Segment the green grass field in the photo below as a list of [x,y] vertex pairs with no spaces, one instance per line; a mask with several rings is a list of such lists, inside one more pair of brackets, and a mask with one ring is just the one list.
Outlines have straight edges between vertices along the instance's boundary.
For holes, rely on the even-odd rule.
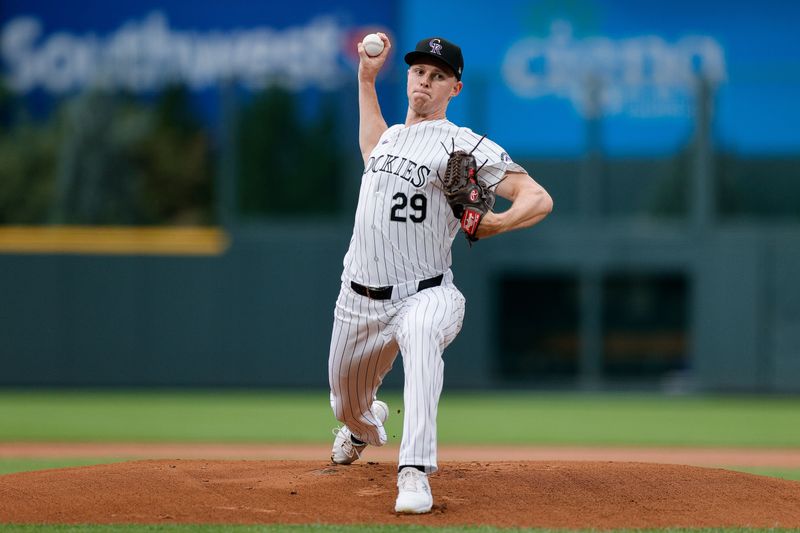
[[[444,393],[439,409],[439,438],[442,443],[473,444],[518,444],[791,447],[800,447],[800,397],[672,397],[657,395],[603,395],[503,393],[458,393]],[[289,393],[281,392],[12,392],[0,392],[0,439],[6,441],[113,442],[291,442],[318,443],[330,440],[330,429],[336,422],[330,410],[326,392]],[[401,398],[394,393],[384,397],[391,407],[387,430],[397,435],[402,428]]]
[[[693,396],[669,396],[636,394],[444,393],[439,410],[439,437],[442,444],[489,444],[591,446],[800,447],[800,398],[787,397]],[[0,442],[115,442],[328,443],[334,421],[325,391],[298,392],[234,391],[212,392],[94,391],[0,391]],[[146,531],[203,532],[231,531],[238,533],[256,532],[423,531],[451,532],[538,531],[547,530],[502,530],[494,528],[462,528],[295,526],[234,527],[230,526],[22,526],[0,525],[0,531],[37,532],[107,531],[137,533]],[[32,470],[103,463],[121,460],[113,457],[59,458],[0,458],[0,474]],[[390,405],[389,434],[398,437],[402,427],[402,398],[397,393],[382,396]],[[751,473],[800,480],[799,469],[737,468]],[[724,531],[759,531],[730,529]]]

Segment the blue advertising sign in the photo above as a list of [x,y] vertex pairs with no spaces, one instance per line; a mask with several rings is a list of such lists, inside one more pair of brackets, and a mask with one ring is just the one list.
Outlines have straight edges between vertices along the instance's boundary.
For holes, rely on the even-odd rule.
[[[670,153],[686,145],[693,133],[698,81],[702,77],[712,89],[715,103],[714,130],[716,145],[741,152],[800,152],[800,37],[795,25],[800,18],[800,4],[775,0],[758,2],[694,2],[683,0],[660,3],[629,0],[574,0],[569,2],[516,0],[437,2],[407,0],[401,19],[401,49],[409,49],[421,38],[438,34],[460,44],[465,54],[464,91],[450,111],[449,118],[475,128],[482,128],[515,154],[576,155],[584,152],[586,120],[596,116],[602,118],[604,148],[612,154]],[[486,96],[470,98],[471,86]]]
[[[296,91],[333,91],[355,80],[355,41],[378,28],[393,36],[395,49],[383,80],[403,80],[402,54],[424,36],[442,35],[460,44],[465,53],[464,90],[449,109],[449,119],[488,133],[516,155],[580,155],[585,149],[586,119],[601,117],[604,147],[610,154],[654,154],[675,152],[690,140],[694,127],[698,78],[703,77],[714,90],[714,132],[716,145],[743,153],[800,152],[800,38],[794,27],[800,16],[800,4],[771,0],[759,2],[640,2],[632,0],[497,0],[489,4],[476,0],[407,1],[382,3],[307,1],[301,6],[234,1],[229,2],[122,0],[112,3],[88,0],[66,4],[56,0],[5,0],[0,7],[0,50],[5,84],[20,93],[62,95],[96,86],[114,87],[145,93],[177,80],[187,84],[204,100],[206,113],[213,113],[216,86],[229,78],[252,90],[276,83]],[[385,114],[391,122],[404,119],[404,90],[380,92]]]
[[301,10],[291,4],[236,1],[224,2],[187,2],[180,0],[120,0],[112,3],[89,0],[71,3],[68,10],[60,0],[6,0],[0,8],[0,47],[5,85],[17,92],[63,95],[93,87],[108,87],[140,93],[155,91],[172,82],[183,82],[196,93],[213,90],[226,80],[233,80],[249,90],[278,84],[294,91],[315,90],[335,90],[354,80],[357,64],[356,43],[367,33],[378,30],[391,34],[396,10],[392,3],[345,2],[332,6],[329,2],[314,0],[304,2]]

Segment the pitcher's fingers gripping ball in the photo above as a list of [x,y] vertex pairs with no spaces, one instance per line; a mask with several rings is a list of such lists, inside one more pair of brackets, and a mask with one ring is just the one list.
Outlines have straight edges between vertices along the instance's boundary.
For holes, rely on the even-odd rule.
[[365,51],[368,56],[373,57],[380,55],[383,50],[385,46],[383,41],[379,35],[375,33],[370,33],[365,36],[362,41],[363,46]]

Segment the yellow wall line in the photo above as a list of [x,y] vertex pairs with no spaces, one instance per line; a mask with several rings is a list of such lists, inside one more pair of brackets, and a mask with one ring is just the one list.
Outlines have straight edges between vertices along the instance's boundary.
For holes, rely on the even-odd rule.
[[229,237],[225,231],[217,227],[162,227],[76,226],[0,226],[0,254],[78,254],[111,255],[221,255],[229,245]]

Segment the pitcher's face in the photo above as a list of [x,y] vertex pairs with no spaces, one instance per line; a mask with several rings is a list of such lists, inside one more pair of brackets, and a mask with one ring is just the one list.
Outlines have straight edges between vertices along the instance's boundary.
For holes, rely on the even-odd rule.
[[407,90],[409,105],[414,112],[422,116],[432,115],[438,111],[446,109],[451,97],[458,95],[463,85],[448,68],[439,65],[435,60],[426,61],[421,60],[410,67],[408,71]]

